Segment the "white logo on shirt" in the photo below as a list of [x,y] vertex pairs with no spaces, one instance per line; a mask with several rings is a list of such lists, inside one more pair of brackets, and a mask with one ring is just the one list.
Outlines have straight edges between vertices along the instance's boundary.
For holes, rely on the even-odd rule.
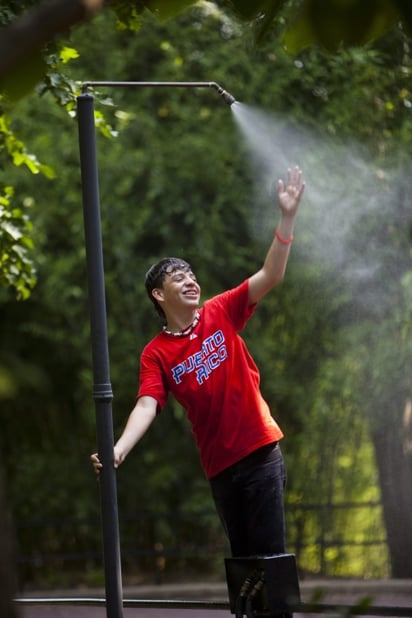
[[197,382],[201,385],[205,380],[209,379],[210,374],[227,359],[227,349],[225,343],[225,339],[222,331],[220,329],[204,340],[199,351],[191,355],[182,362],[172,368],[171,373],[176,384],[180,384],[184,375],[195,371]]

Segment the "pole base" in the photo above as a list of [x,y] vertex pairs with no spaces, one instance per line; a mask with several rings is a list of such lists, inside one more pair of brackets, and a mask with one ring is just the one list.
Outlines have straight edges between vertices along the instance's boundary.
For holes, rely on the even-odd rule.
[[268,556],[258,556],[242,558],[225,558],[226,575],[231,613],[240,616],[244,614],[249,616],[252,610],[254,616],[282,616],[291,615],[293,608],[300,604],[300,591],[295,556],[291,554],[276,554]]

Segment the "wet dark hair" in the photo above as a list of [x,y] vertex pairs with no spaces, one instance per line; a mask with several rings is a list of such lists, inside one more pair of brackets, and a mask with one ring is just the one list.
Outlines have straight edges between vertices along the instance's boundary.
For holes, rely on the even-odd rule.
[[187,271],[192,271],[191,267],[189,263],[182,259],[174,257],[165,257],[150,267],[145,276],[145,288],[150,299],[153,303],[158,314],[163,319],[165,319],[165,315],[161,307],[152,294],[153,289],[158,288],[162,288],[165,277],[173,273],[178,270]]

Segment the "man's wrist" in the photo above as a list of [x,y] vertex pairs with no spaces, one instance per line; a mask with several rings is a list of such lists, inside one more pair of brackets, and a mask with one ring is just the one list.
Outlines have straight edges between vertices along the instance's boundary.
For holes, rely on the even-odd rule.
[[293,218],[286,218],[282,217],[279,222],[277,226],[277,230],[278,228],[280,233],[283,237],[288,237],[294,233],[295,223],[295,219]]
[[283,245],[289,245],[293,242],[294,238],[294,236],[291,232],[290,234],[286,236],[285,234],[280,231],[279,227],[277,227],[275,231],[275,236],[278,241]]

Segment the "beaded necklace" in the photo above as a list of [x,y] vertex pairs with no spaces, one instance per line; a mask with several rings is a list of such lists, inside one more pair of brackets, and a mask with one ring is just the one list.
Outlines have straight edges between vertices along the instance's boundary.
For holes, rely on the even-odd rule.
[[170,335],[177,337],[181,337],[189,335],[197,325],[199,322],[200,318],[200,314],[197,310],[195,317],[191,325],[185,329],[175,332],[168,329],[166,325],[164,326],[163,327],[163,332]]

